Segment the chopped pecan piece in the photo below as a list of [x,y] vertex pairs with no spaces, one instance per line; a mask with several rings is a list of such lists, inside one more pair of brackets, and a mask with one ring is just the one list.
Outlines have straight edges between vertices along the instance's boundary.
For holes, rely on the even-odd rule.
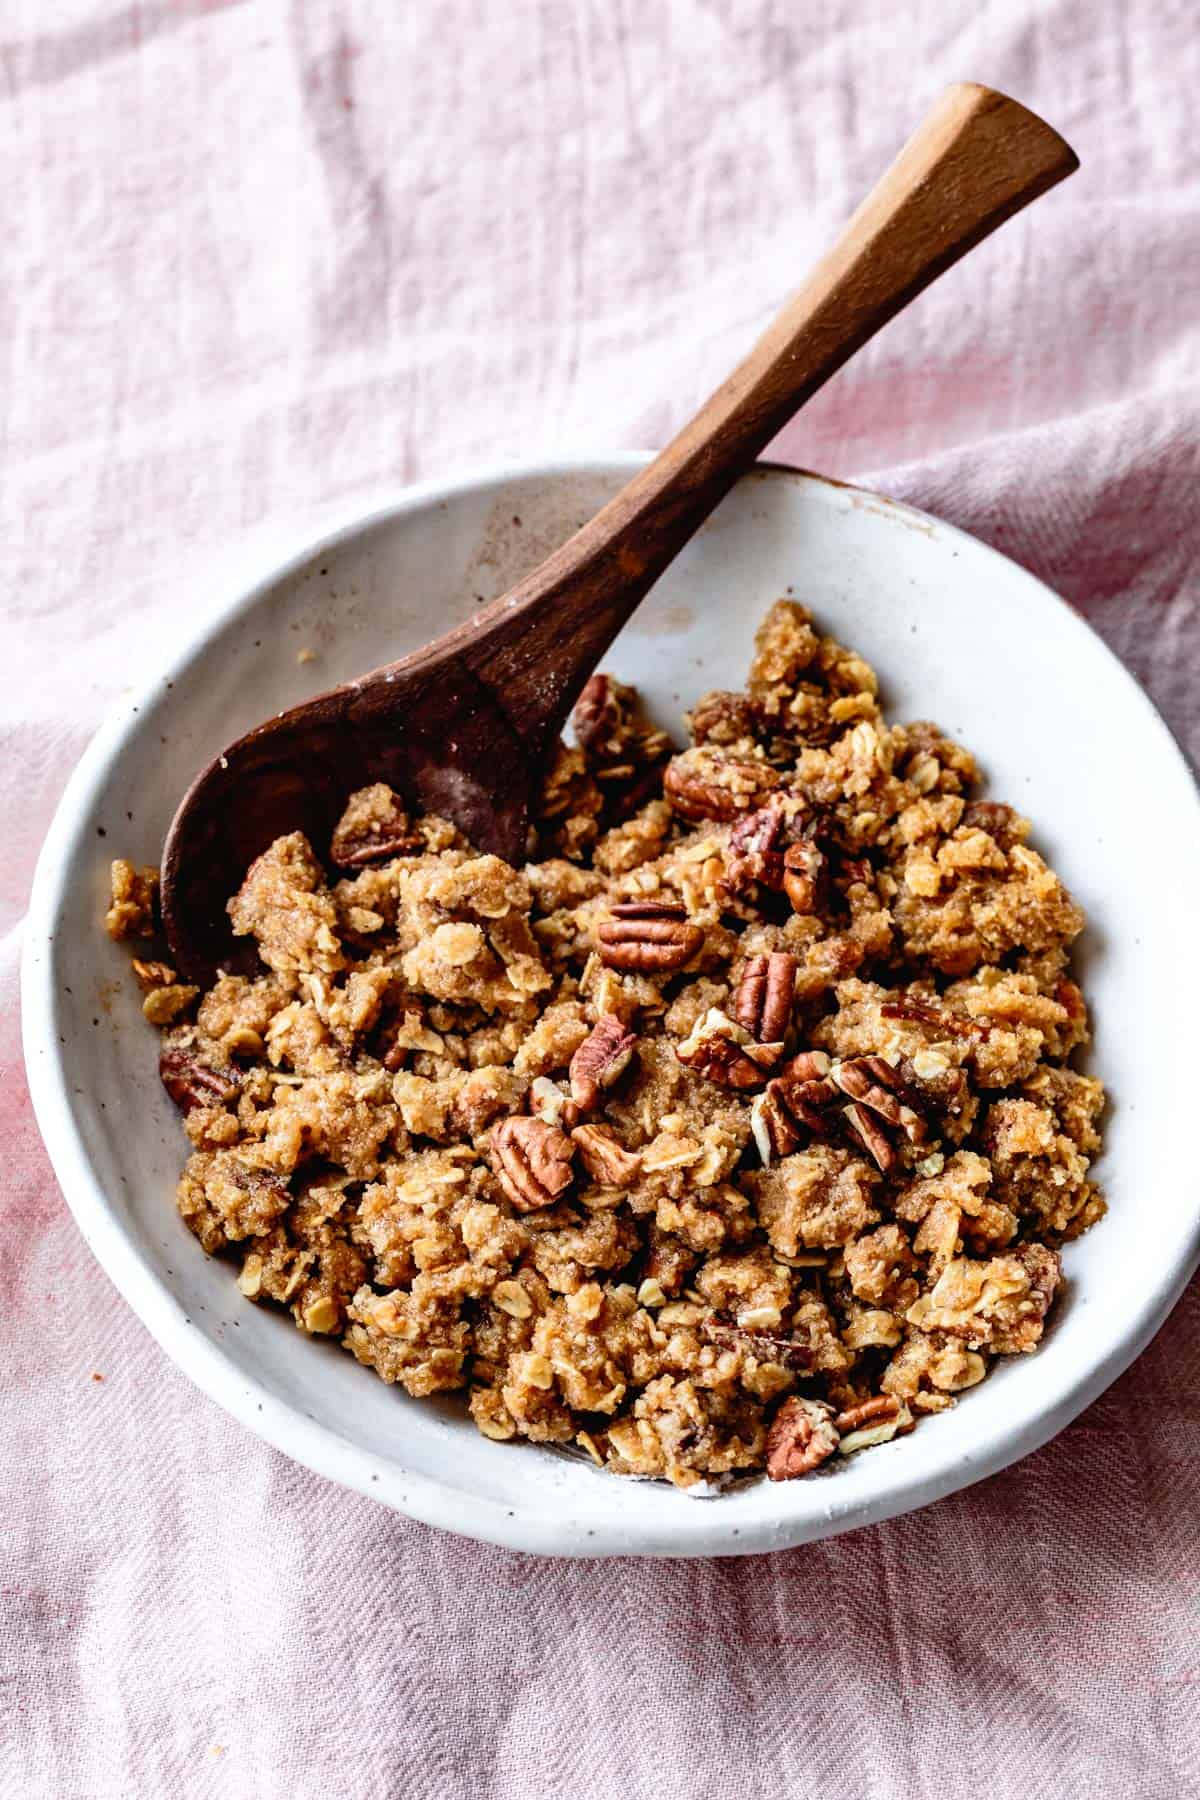
[[790,1024],[798,963],[798,959],[787,951],[751,955],[744,965],[734,1000],[734,1019],[761,1044],[783,1043]]
[[[662,779],[661,763],[656,763],[614,786],[606,795],[610,817],[615,824],[624,823],[643,808],[648,802],[660,796]],[[607,772],[602,770],[598,772],[598,779],[608,779]]]
[[596,751],[614,748],[618,745],[625,716],[622,694],[628,691],[606,674],[594,673],[585,684],[573,709],[572,720],[578,742],[586,749]]
[[528,1098],[529,1110],[532,1116],[540,1117],[545,1123],[570,1131],[580,1121],[580,1109],[561,1086],[546,1076],[538,1076],[531,1082]]
[[811,1369],[814,1358],[813,1347],[809,1343],[740,1325],[728,1316],[718,1314],[704,1320],[703,1332],[712,1342],[750,1350],[761,1362],[772,1362],[796,1370]]
[[765,1078],[765,1071],[730,1038],[720,1035],[716,1035],[709,1039],[700,1041],[691,1052],[685,1055],[681,1047],[676,1049],[680,1060],[705,1079],[727,1088],[742,1090],[761,1084]]
[[596,933],[601,961],[608,967],[640,974],[668,973],[682,967],[697,954],[704,941],[704,931],[689,922],[683,906],[654,902],[629,902],[613,905],[609,919],[599,925]]
[[175,970],[167,963],[156,961],[144,961],[134,957],[131,961],[132,971],[139,986],[144,993],[148,994],[155,989],[173,985],[177,979]]
[[286,1181],[272,1171],[235,1163],[228,1171],[231,1179],[238,1188],[246,1193],[268,1197],[285,1206],[290,1198],[290,1192]]
[[822,1080],[830,1072],[831,1060],[825,1052],[819,1050],[798,1052],[789,1062],[781,1077],[792,1082],[808,1083]]
[[826,896],[828,873],[826,857],[810,835],[791,845],[784,854],[781,885],[795,913],[810,914],[821,910]]
[[345,842],[333,858],[342,868],[359,868],[381,864],[399,857],[417,854],[425,848],[424,840],[418,833],[394,832],[376,836],[353,843]]
[[1062,978],[1054,986],[1053,997],[1065,1010],[1071,1023],[1076,1024],[1087,1020],[1087,1009],[1083,994],[1077,983],[1068,978]]
[[985,1039],[990,1036],[991,1028],[981,1021],[936,1005],[921,995],[904,994],[898,1000],[882,1002],[879,1015],[885,1019],[920,1024],[934,1028],[946,1035],[970,1036]]
[[758,804],[767,793],[778,785],[780,775],[766,763],[737,757],[702,746],[684,752],[672,759],[664,773],[663,792],[677,813],[691,820],[728,820]]
[[772,800],[764,807],[740,816],[732,826],[725,855],[722,885],[730,895],[739,895],[756,883],[771,889],[778,889],[782,886],[786,827],[785,815],[778,800]]
[[767,1067],[776,1060],[782,1049],[782,1041],[771,1044],[756,1043],[745,1029],[717,1008],[711,1008],[697,1023],[688,1038],[676,1046],[676,1056],[681,1063],[707,1079],[726,1087],[744,1089],[759,1085],[765,1080]]
[[759,716],[755,702],[746,694],[715,689],[703,696],[687,717],[693,742],[730,745],[754,736]]
[[922,1142],[927,1134],[925,1122],[902,1091],[902,1082],[897,1070],[881,1056],[867,1055],[839,1061],[830,1069],[830,1077],[839,1089],[851,1099],[868,1108],[887,1124],[901,1130],[913,1144]]
[[682,1291],[688,1277],[700,1261],[699,1253],[693,1250],[678,1236],[662,1232],[655,1223],[650,1228],[651,1247],[645,1270],[646,1277],[657,1281],[664,1292],[669,1296],[676,1295]]
[[640,707],[636,690],[605,674],[595,674],[586,683],[572,715],[576,734],[589,774],[600,787],[595,790],[609,822],[625,821],[661,792],[662,764],[673,748],[668,734],[648,721]]
[[371,1043],[372,1052],[389,1072],[394,1073],[406,1067],[410,1057],[419,1050],[438,1051],[443,1047],[441,1037],[429,1028],[422,1003],[410,995],[399,1000],[391,999],[386,1012],[372,1034]]
[[626,1150],[609,1127],[597,1124],[584,1124],[577,1127],[570,1133],[587,1173],[602,1187],[627,1188],[636,1180],[641,1171],[642,1161],[640,1155]]
[[731,829],[721,884],[730,895],[739,895],[755,883],[773,890],[783,889],[795,912],[808,914],[825,908],[829,891],[829,863],[819,840],[826,828],[825,822],[802,809],[789,811],[778,794],[760,808],[737,819]]
[[864,1104],[855,1102],[842,1109],[848,1133],[857,1146],[866,1151],[883,1174],[888,1174],[895,1166],[898,1159],[895,1147],[880,1119]]
[[551,1205],[569,1186],[573,1178],[571,1142],[562,1131],[535,1117],[509,1117],[494,1125],[490,1137],[492,1167],[507,1197],[520,1212],[532,1211]]
[[1012,1254],[1024,1270],[1028,1278],[1034,1315],[1038,1320],[1045,1319],[1062,1278],[1062,1263],[1058,1253],[1042,1244],[1031,1243],[1018,1247]]
[[838,860],[837,874],[840,880],[847,887],[859,885],[871,885],[874,878],[873,868],[868,858],[864,856],[857,857],[845,855]]
[[933,1068],[928,1057],[918,1052],[916,1058],[902,1057],[898,1070],[906,1092],[919,1095],[924,1109],[934,1111],[950,1118],[959,1118],[970,1099],[970,1085],[965,1069],[948,1064],[945,1068]]
[[612,916],[617,919],[683,921],[687,919],[687,912],[683,902],[655,900],[633,900],[613,903],[610,909]]
[[777,1077],[768,1083],[765,1091],[754,1103],[751,1113],[751,1128],[764,1165],[797,1149],[807,1136],[828,1137],[834,1128],[833,1108],[839,1093],[828,1077],[830,1059],[822,1052],[804,1052],[794,1058]]
[[839,1435],[833,1420],[832,1408],[821,1402],[793,1395],[783,1402],[769,1430],[766,1443],[768,1478],[773,1481],[789,1480],[805,1475],[827,1460],[838,1449]]
[[622,1020],[614,1015],[603,1015],[588,1036],[575,1052],[568,1067],[572,1099],[579,1108],[588,1111],[597,1106],[604,1091],[613,1085],[628,1066],[637,1042],[636,1034],[627,1030]]
[[241,1079],[233,1071],[214,1068],[192,1049],[179,1045],[166,1045],[161,1051],[159,1061],[160,1078],[170,1098],[185,1115],[195,1106],[225,1104],[237,1098]]
[[407,816],[397,805],[389,791],[379,784],[353,799],[331,837],[330,858],[339,867],[353,869],[381,864],[397,857],[417,853],[425,848],[424,838],[413,829]]

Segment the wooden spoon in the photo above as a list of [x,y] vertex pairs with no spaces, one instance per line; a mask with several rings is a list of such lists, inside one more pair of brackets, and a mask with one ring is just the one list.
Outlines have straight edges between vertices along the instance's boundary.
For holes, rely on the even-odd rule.
[[414,807],[450,817],[476,845],[518,864],[525,858],[530,809],[546,759],[589,672],[659,576],[780,428],[851,355],[928,284],[1015,212],[1076,169],[1078,158],[1055,131],[1017,102],[981,86],[957,83],[945,92],[815,270],[745,359],[666,449],[560,549],[500,598],[429,647],[272,718],[235,742],[196,779],[176,813],[164,849],[161,897],[174,962],[191,979],[206,981],[236,959],[226,906],[254,858],[279,834],[300,829],[323,852],[348,794],[367,783],[385,781]]

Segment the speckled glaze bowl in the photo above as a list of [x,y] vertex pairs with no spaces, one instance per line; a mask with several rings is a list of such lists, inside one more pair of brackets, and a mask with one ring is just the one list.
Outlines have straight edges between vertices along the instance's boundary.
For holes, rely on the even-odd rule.
[[126,952],[101,932],[111,854],[156,862],[169,817],[191,774],[223,744],[270,712],[423,644],[509,584],[610,496],[642,458],[626,456],[490,472],[446,486],[411,488],[301,548],[280,546],[228,582],[229,600],[145,691],[117,708],[73,774],[36,871],[24,959],[24,1030],[30,1082],[39,1122],[63,1190],[98,1260],[171,1357],[245,1426],[311,1468],[417,1518],[468,1535],[544,1554],[704,1555],[772,1551],[922,1506],[1003,1467],[1057,1433],[1129,1364],[1161,1324],[1200,1254],[1200,1196],[1191,1131],[1194,1077],[1180,1040],[1200,1006],[1200,956],[1194,919],[1200,885],[1200,803],[1187,765],[1145,696],[1082,621],[1031,575],[954,528],[863,491],[769,466],[747,476],[672,568],[619,639],[606,665],[644,691],[657,718],[670,726],[705,688],[741,681],[756,624],[770,601],[789,588],[877,668],[892,717],[932,717],[977,752],[993,793],[1032,815],[1035,837],[1088,912],[1081,973],[1096,1019],[1092,1065],[1114,1097],[1098,1176],[1110,1196],[1110,1216],[1064,1254],[1069,1286],[1038,1354],[1008,1362],[950,1412],[923,1421],[914,1433],[801,1482],[748,1484],[698,1501],[662,1483],[621,1480],[558,1451],[484,1440],[453,1402],[416,1401],[374,1379],[338,1348],[299,1335],[288,1317],[245,1303],[228,1265],[205,1257],[176,1214],[172,1193],[186,1147],[176,1113],[157,1082],[155,1036],[142,1020]]

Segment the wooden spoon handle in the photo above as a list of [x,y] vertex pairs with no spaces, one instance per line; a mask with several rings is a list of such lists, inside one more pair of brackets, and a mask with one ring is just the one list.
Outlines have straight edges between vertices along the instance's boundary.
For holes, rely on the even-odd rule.
[[585,677],[660,574],[783,425],[860,346],[933,280],[1014,213],[1076,169],[1079,159],[1055,130],[1014,100],[976,84],[957,84],[947,89],[847,225],[839,239],[743,361],[671,443],[565,545],[473,621],[463,634],[461,653],[525,738],[560,729]]

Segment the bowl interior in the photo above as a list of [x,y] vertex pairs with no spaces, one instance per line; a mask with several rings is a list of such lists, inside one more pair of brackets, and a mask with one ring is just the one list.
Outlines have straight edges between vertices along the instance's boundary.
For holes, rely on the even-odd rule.
[[112,854],[157,862],[165,827],[187,780],[220,746],[267,714],[428,641],[529,568],[620,486],[635,459],[625,457],[414,492],[340,533],[252,590],[153,687],[111,720],[74,777],[46,845],[31,913],[26,975],[26,1032],[35,1104],[64,1189],[104,1266],[174,1357],[248,1425],[312,1466],[432,1522],[542,1552],[695,1554],[773,1548],[900,1511],[990,1472],[1052,1434],[1126,1364],[1162,1319],[1196,1258],[1198,1206],[1188,1135],[1190,1065],[1174,1052],[1178,1021],[1199,998],[1193,914],[1200,870],[1196,793],[1185,764],[1145,697],[1082,622],[1029,575],[959,532],[868,494],[793,472],[765,469],[745,479],[656,588],[606,661],[670,727],[703,690],[742,681],[756,624],[771,599],[791,591],[877,668],[892,717],[931,717],[977,752],[993,793],[1033,816],[1036,842],[1060,871],[1092,919],[1079,955],[1097,1029],[1092,1064],[1113,1093],[1107,1151],[1096,1172],[1110,1194],[1110,1216],[1065,1254],[1069,1293],[1039,1354],[1004,1365],[952,1413],[925,1421],[916,1433],[806,1483],[749,1485],[705,1503],[658,1484],[621,1481],[560,1453],[483,1441],[454,1405],[413,1401],[371,1377],[336,1348],[300,1338],[288,1320],[242,1300],[228,1265],[204,1258],[171,1203],[186,1141],[156,1077],[153,1032],[142,1022],[125,952],[99,930]]

